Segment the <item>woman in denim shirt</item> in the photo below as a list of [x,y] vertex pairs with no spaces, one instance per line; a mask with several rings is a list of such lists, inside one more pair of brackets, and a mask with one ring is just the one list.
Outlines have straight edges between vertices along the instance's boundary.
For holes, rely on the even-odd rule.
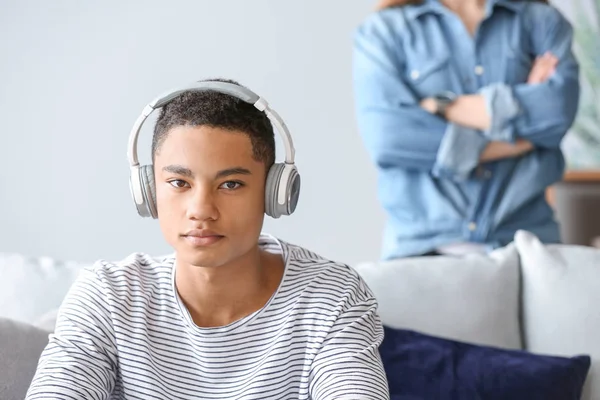
[[547,243],[560,242],[559,227],[545,198],[546,188],[561,179],[565,165],[559,144],[576,117],[579,94],[579,68],[571,49],[573,32],[570,24],[555,8],[541,1],[481,0],[426,0],[422,1],[381,1],[381,9],[369,16],[355,32],[353,70],[358,128],[379,175],[379,197],[388,214],[383,243],[383,259],[425,254],[483,252],[509,244],[517,230],[528,230]]

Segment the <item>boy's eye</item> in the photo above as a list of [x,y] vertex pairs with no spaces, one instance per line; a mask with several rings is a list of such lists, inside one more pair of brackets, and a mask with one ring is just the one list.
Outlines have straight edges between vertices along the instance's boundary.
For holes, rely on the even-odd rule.
[[221,186],[221,188],[229,190],[232,190],[237,189],[243,185],[239,182],[233,181],[226,181],[228,182],[224,182]]
[[172,180],[168,182],[171,185],[177,188],[182,188],[186,186],[187,184],[185,181],[181,180]]

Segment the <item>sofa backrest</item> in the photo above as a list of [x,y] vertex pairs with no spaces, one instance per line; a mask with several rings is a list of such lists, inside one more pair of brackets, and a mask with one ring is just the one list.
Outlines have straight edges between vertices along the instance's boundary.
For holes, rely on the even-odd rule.
[[479,344],[518,349],[522,346],[519,317],[519,261],[516,248],[512,245],[493,252],[490,256],[475,254],[463,257],[440,256],[407,258],[384,262],[357,264],[355,268],[378,298],[380,315],[384,324],[391,327],[415,330],[442,337]]

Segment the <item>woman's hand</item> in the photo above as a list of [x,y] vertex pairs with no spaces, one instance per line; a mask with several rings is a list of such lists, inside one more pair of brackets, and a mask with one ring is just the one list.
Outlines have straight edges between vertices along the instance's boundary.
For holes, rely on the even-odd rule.
[[482,163],[504,159],[518,157],[530,152],[534,149],[534,145],[529,141],[522,139],[518,139],[514,144],[506,142],[493,141],[489,143],[480,155],[480,163]]
[[533,65],[528,77],[527,83],[532,84],[539,84],[544,82],[548,80],[552,75],[555,71],[556,66],[558,65],[559,59],[550,52],[546,52],[545,54],[536,58]]

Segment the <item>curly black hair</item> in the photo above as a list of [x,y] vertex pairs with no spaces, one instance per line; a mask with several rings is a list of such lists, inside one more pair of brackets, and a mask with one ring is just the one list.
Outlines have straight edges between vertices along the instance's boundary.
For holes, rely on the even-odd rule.
[[[162,144],[168,136],[171,129],[177,126],[207,126],[242,132],[248,135],[252,144],[254,158],[258,161],[264,162],[268,170],[275,160],[275,143],[273,126],[265,113],[260,111],[250,104],[233,96],[214,91],[186,91],[161,108],[154,130],[152,145],[152,157],[153,161]],[[218,81],[240,85],[236,81],[225,79],[209,79],[213,81]]]

